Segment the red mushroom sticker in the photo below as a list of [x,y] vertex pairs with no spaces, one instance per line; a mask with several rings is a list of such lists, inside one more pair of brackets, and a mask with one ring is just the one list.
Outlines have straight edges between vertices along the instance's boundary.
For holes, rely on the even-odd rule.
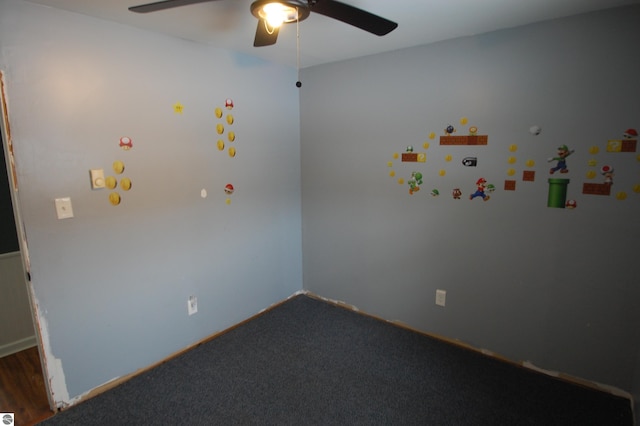
[[234,105],[234,103],[232,99],[228,98],[225,101],[225,107],[229,110],[233,109]]
[[125,136],[120,138],[119,145],[123,150],[128,150],[132,148],[132,142],[131,138]]
[[229,205],[231,204],[231,198],[228,197],[234,192],[234,188],[232,184],[229,183],[225,185],[224,190],[224,191],[227,196],[226,200],[225,201],[226,204]]

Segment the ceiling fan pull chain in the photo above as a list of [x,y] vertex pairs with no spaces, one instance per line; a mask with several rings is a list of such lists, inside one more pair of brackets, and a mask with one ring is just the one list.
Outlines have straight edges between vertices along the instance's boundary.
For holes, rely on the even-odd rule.
[[299,20],[299,11],[297,7],[296,8],[296,48],[297,70],[297,76],[296,87],[300,88],[301,86],[300,75],[300,47]]

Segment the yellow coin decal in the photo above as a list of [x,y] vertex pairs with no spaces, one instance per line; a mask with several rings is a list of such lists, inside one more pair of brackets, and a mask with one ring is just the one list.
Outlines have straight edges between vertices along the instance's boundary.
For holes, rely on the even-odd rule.
[[228,155],[233,158],[234,157],[236,156],[236,149],[234,147],[230,147],[228,151]]
[[460,124],[463,125],[467,124],[468,120],[467,117],[462,117],[460,120]]
[[449,154],[445,156],[445,161],[448,162],[452,161],[452,155]]
[[225,146],[224,140],[220,139],[217,142],[217,147],[220,151],[224,150]]
[[512,152],[516,152],[518,147],[517,146],[516,144],[511,144],[509,147],[509,151]]
[[105,179],[105,186],[110,189],[114,189],[117,185],[117,181],[115,177],[111,176],[107,176]]
[[528,160],[527,160],[525,164],[526,164],[527,167],[534,167],[535,165],[535,161],[531,159],[530,159]]
[[113,192],[109,194],[109,200],[111,204],[115,206],[120,204],[121,200],[121,199],[120,195],[116,192]]
[[590,170],[586,173],[586,177],[589,179],[592,179],[596,177],[597,174],[596,173],[594,170]]
[[515,157],[512,156],[508,158],[508,163],[511,164],[515,164],[517,160]]
[[235,140],[235,133],[232,131],[231,130],[228,134],[228,139],[231,143],[232,142]]
[[218,123],[216,127],[216,130],[218,134],[220,134],[224,133],[224,125],[220,123]]
[[446,175],[446,170],[442,169],[440,169],[438,173],[440,174],[438,175],[442,177]]
[[436,135],[434,134],[436,133],[432,132],[429,134],[429,139],[434,139]]
[[389,176],[391,177],[395,177],[395,172],[396,171],[392,170],[389,172]]
[[114,173],[120,174],[124,172],[125,167],[122,161],[121,161],[118,160],[113,163],[113,170],[116,172]]
[[229,114],[226,116],[226,120],[229,125],[233,124],[234,120],[234,119],[233,115]]
[[222,109],[218,107],[216,107],[215,110],[215,115],[217,118],[221,118],[223,114],[223,113]]
[[429,148],[429,146],[430,146],[428,142],[424,142],[423,145],[423,147],[425,150]]
[[599,150],[598,146],[593,146],[589,148],[589,153],[593,155],[597,154],[599,151]]
[[511,176],[515,175],[516,171],[512,168],[511,168],[507,170],[507,174],[510,176]]
[[131,189],[132,184],[130,179],[126,177],[125,177],[121,179],[120,184],[121,188],[125,191],[127,191]]
[[626,192],[622,191],[616,194],[616,198],[619,200],[624,200],[628,197],[627,196]]
[[398,159],[399,158],[399,154],[398,153],[394,153],[393,156],[394,159]]

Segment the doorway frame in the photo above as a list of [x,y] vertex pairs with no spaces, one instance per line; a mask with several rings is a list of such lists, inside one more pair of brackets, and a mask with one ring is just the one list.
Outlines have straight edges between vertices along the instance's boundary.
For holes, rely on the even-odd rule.
[[34,299],[30,270],[30,261],[27,240],[21,214],[18,192],[19,192],[17,168],[14,158],[13,143],[11,136],[5,78],[3,70],[0,69],[0,133],[2,141],[6,165],[6,170],[9,180],[10,193],[13,209],[24,276],[29,302],[29,306],[42,370],[44,378],[44,384],[50,409],[56,411],[55,404],[50,386],[50,380],[40,327],[37,309],[34,303]]

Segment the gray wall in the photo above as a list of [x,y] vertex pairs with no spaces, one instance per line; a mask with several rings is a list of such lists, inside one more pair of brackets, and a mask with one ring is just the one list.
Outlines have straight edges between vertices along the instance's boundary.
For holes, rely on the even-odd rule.
[[[536,366],[612,386],[640,397],[638,377],[640,294],[637,275],[640,195],[633,190],[640,182],[638,153],[608,153],[605,149],[608,139],[620,139],[627,128],[640,129],[640,56],[634,53],[640,36],[640,7],[634,7],[585,15],[305,69],[302,74],[301,123],[304,288],[327,298],[342,300],[372,314],[494,352],[516,361],[529,361]],[[578,209],[547,208],[549,168],[548,160],[563,143],[576,151],[568,159],[569,173],[556,177],[569,178],[568,198],[577,200]],[[458,128],[456,135],[465,135],[473,124],[488,138],[488,146],[440,146],[439,139],[448,123]],[[616,168],[612,196],[582,194],[583,182],[603,182],[602,175],[588,180],[587,173],[609,163]],[[488,202],[468,198],[481,176],[497,187]],[[426,163],[404,163],[392,157],[410,145],[427,155]],[[422,173],[425,179],[420,191],[410,196],[406,181],[414,170]],[[447,290],[446,307],[435,306],[435,289]],[[477,156],[478,167],[464,167],[460,161],[467,156]],[[523,170],[535,171],[535,182],[522,181]],[[503,190],[506,179],[516,179],[516,191]],[[533,124],[543,127],[538,137],[528,133]],[[454,201],[451,189],[460,187],[463,197]],[[625,191],[628,199],[617,200],[615,194]],[[591,146],[599,146],[599,154],[588,153]],[[432,188],[440,190],[440,197],[430,196]],[[517,172],[512,178],[507,173],[511,167]]]
[[[32,279],[49,378],[56,405],[66,405],[99,385],[152,364],[287,297],[302,288],[298,89],[295,70],[273,65],[257,59],[21,1],[0,1],[0,67],[5,73],[11,124],[19,181],[19,197],[30,253]],[[129,192],[121,191],[122,203],[113,207],[108,200],[109,189],[90,190],[89,169],[98,168],[113,176],[112,162],[122,160],[133,185]],[[233,98],[237,155],[234,159],[217,149],[215,106],[224,106],[225,98]],[[55,217],[54,198],[71,197],[75,218],[60,220]],[[198,296],[198,314],[187,316],[187,297]],[[133,138],[133,149],[125,152],[117,145],[121,136]],[[228,182],[236,186],[229,205],[223,189]],[[183,114],[175,114],[173,107],[178,102],[184,105]],[[208,197],[202,198],[200,189],[207,189]]]

